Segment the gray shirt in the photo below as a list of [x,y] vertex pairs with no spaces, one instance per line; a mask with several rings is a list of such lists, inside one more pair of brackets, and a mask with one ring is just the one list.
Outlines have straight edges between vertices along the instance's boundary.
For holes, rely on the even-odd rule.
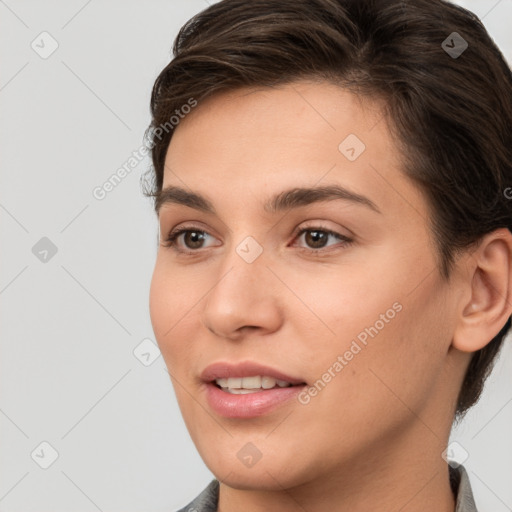
[[[470,482],[466,471],[462,465],[457,468],[450,467],[449,467],[451,487],[456,498],[456,505],[455,512],[478,512],[476,508]],[[218,499],[219,495],[219,481],[214,478],[210,483],[191,503],[177,512],[217,512]]]

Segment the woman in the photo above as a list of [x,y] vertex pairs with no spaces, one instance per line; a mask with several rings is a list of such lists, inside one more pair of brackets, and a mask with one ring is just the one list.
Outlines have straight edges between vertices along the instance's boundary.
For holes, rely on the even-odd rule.
[[512,76],[507,64],[476,16],[445,1],[223,0],[194,17],[181,29],[174,47],[174,58],[158,76],[153,91],[150,136],[154,169],[153,195],[160,228],[160,245],[151,285],[150,310],[155,335],[169,370],[184,420],[201,457],[216,478],[184,511],[329,510],[476,511],[467,471],[450,459],[453,451],[464,454],[464,446],[447,444],[452,426],[477,400],[510,324],[512,309],[512,208],[504,189],[512,180]]

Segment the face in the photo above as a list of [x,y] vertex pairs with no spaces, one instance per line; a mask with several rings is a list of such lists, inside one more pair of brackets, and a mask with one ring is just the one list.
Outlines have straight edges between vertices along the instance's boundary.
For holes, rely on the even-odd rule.
[[[450,379],[447,360],[453,331],[454,293],[438,272],[435,250],[427,222],[429,212],[422,194],[400,170],[400,157],[379,103],[363,102],[350,92],[326,83],[300,82],[274,89],[247,89],[218,95],[199,104],[176,128],[166,158],[163,188],[178,187],[184,191],[169,190],[159,212],[160,243],[150,291],[150,312],[154,332],[172,378],[181,412],[197,449],[211,471],[232,487],[270,489],[300,485],[363,461],[369,464],[388,451],[405,458],[408,449],[425,441],[425,427],[417,417],[429,417],[434,424],[446,411],[440,403],[455,385]],[[407,442],[404,454],[388,447]]]

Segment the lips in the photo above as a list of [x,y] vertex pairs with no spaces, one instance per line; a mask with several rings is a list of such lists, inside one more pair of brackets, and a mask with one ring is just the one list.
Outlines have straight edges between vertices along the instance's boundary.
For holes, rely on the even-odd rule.
[[[210,408],[219,415],[228,418],[248,419],[265,415],[290,402],[303,390],[306,384],[303,380],[270,367],[253,362],[246,362],[236,364],[225,362],[219,362],[209,365],[201,374],[206,401]],[[227,389],[218,385],[219,380],[222,383],[240,381],[245,382],[245,378],[253,377],[255,376],[263,376],[286,383],[286,387],[277,386],[270,389],[253,389],[248,392],[240,392],[241,390]]]
[[253,362],[247,361],[235,364],[226,362],[216,362],[206,367],[200,375],[201,379],[206,382],[212,382],[218,379],[239,378],[255,376],[259,375],[271,377],[277,380],[285,381],[293,385],[305,384],[304,380],[286,374],[273,368]]

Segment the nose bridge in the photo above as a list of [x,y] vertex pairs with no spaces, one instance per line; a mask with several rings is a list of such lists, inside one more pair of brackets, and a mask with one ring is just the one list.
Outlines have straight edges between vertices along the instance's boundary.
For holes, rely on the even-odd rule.
[[265,330],[272,330],[278,327],[281,315],[277,298],[273,292],[274,286],[269,283],[273,275],[266,266],[267,260],[263,246],[253,237],[247,236],[226,255],[220,269],[218,280],[207,295],[202,312],[204,325],[217,334],[228,337],[234,335],[237,330],[244,326],[259,327]]
[[225,283],[219,283],[221,288],[234,286],[237,290],[240,297],[245,289],[251,290],[251,296],[258,296],[258,286],[268,279],[269,270],[266,267],[268,256],[261,243],[253,236],[248,235],[243,237],[240,242],[232,244],[229,250],[225,255],[222,267],[221,275],[226,276],[221,280]]

